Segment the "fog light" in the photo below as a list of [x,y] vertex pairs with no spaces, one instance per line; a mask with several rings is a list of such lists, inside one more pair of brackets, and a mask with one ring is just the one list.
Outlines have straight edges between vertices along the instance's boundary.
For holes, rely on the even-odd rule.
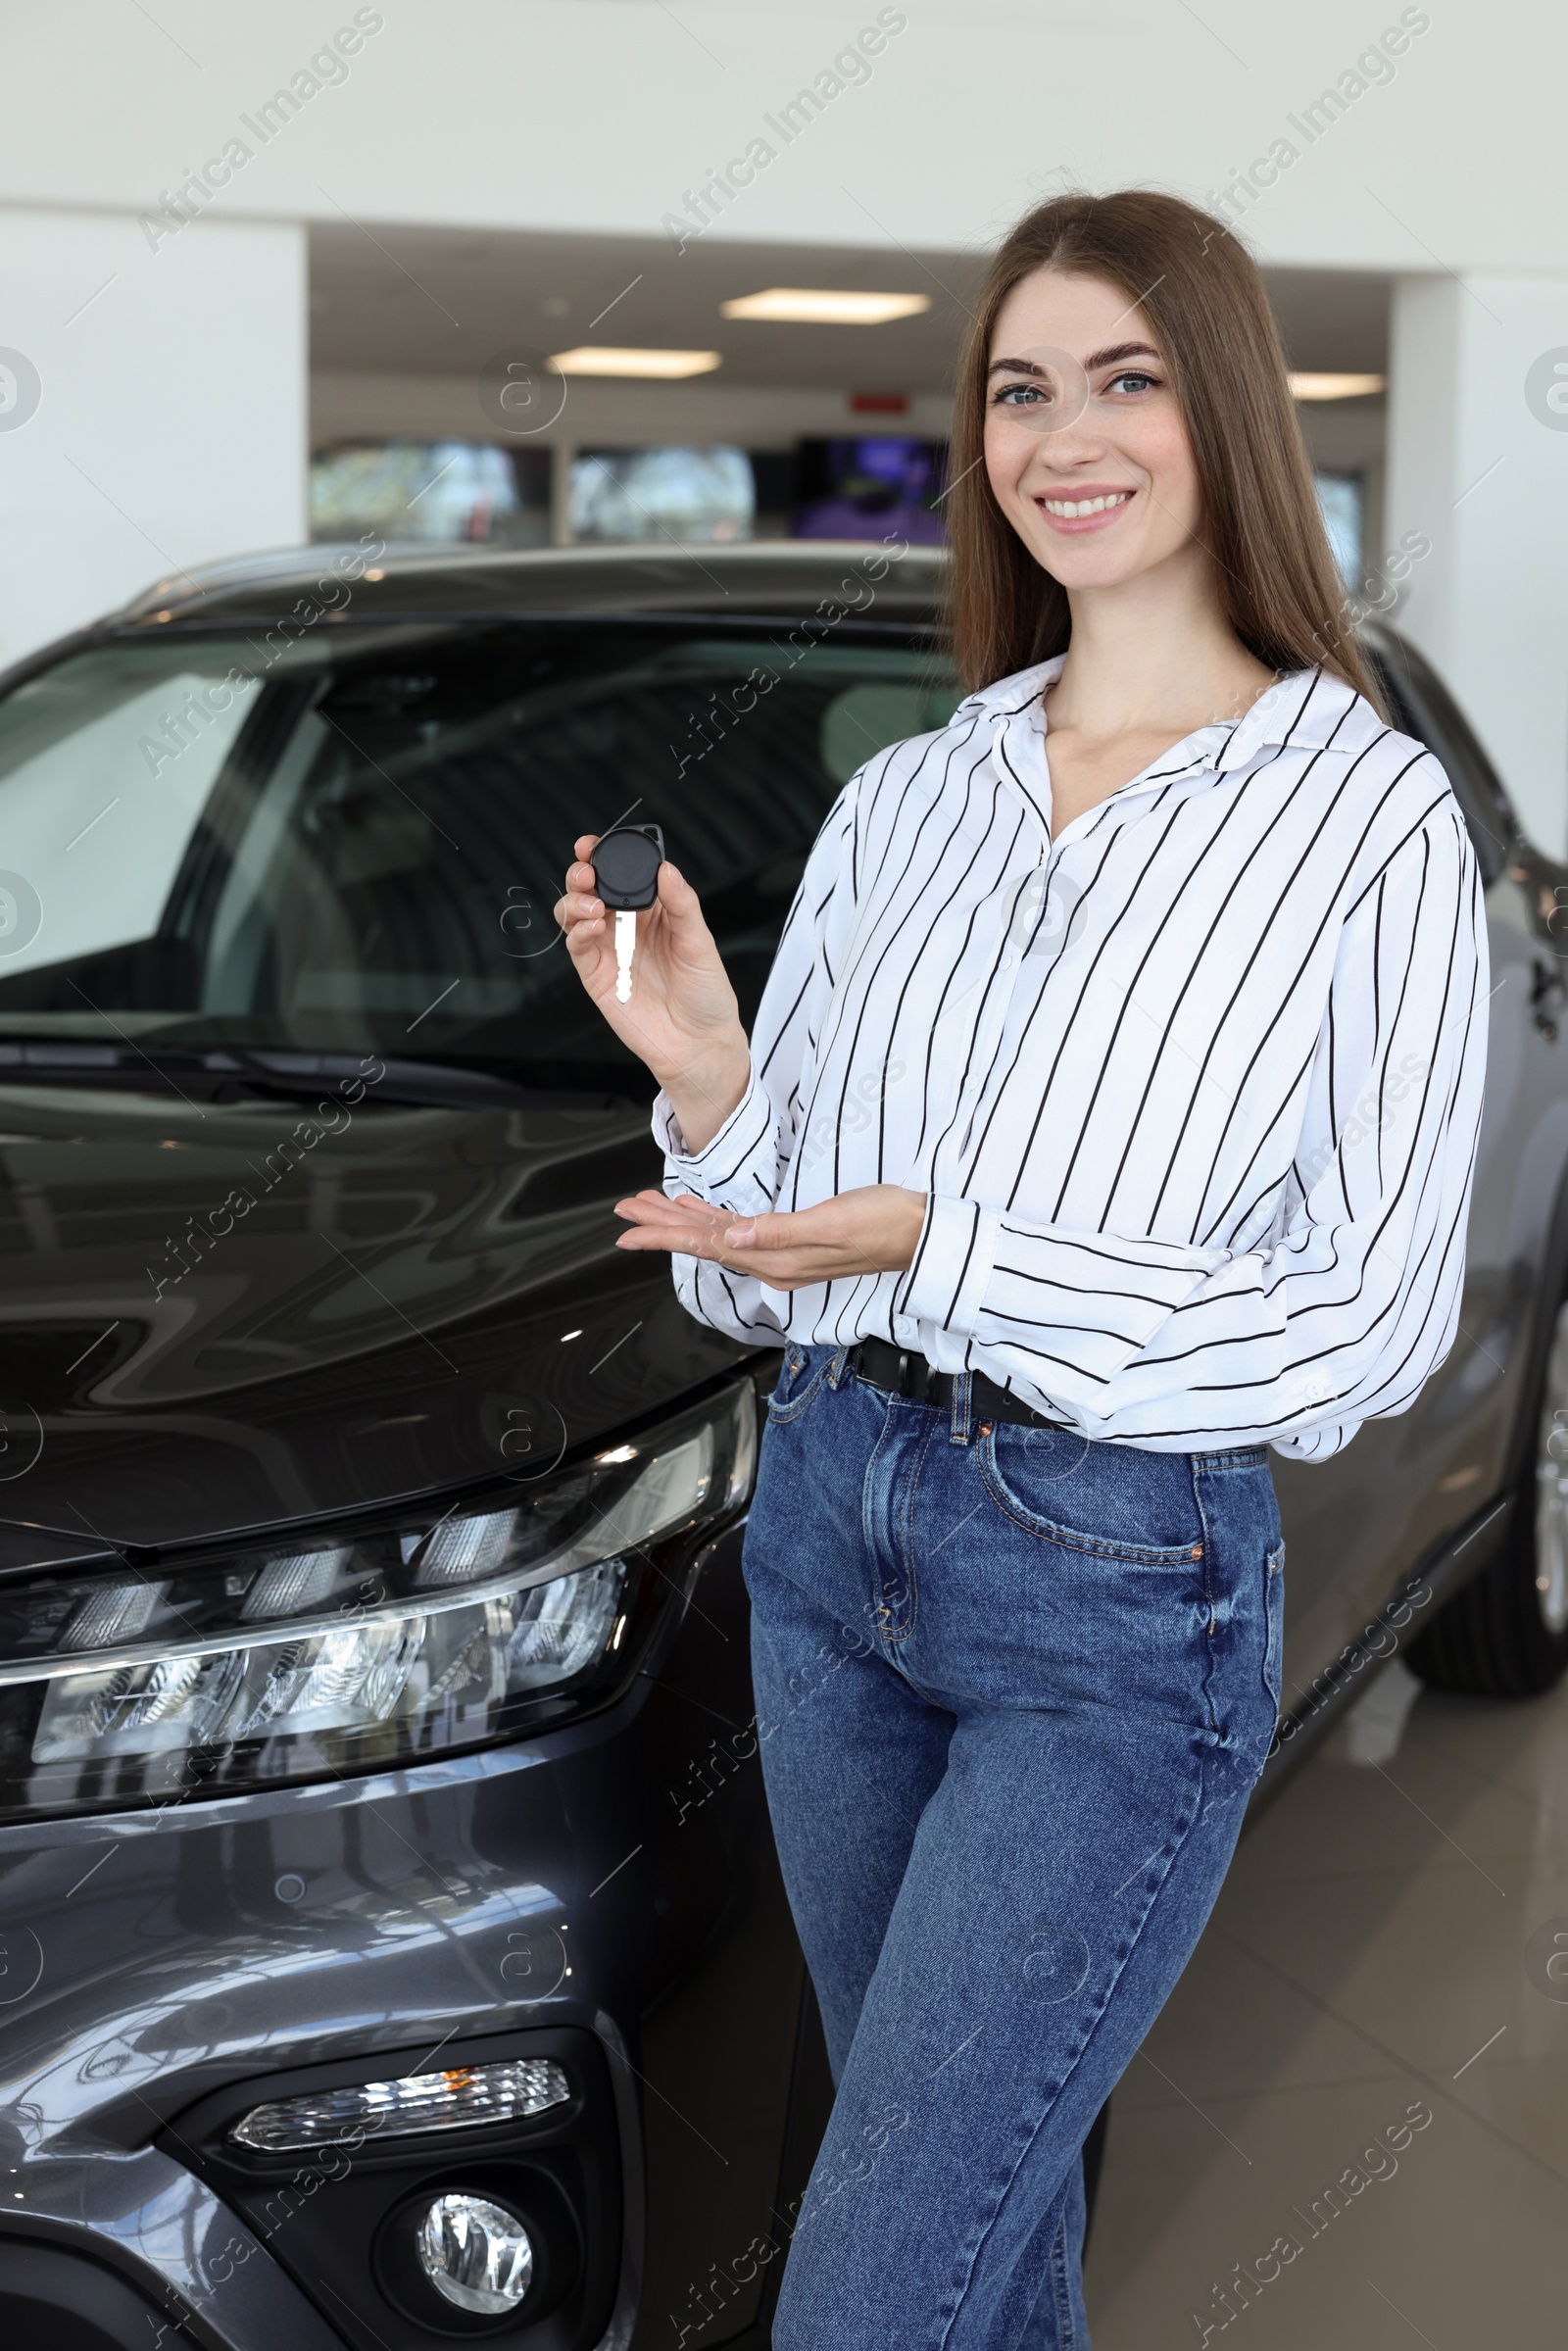
[[519,2120],[565,2102],[571,2089],[564,2069],[552,2060],[532,2059],[431,2072],[285,2099],[254,2108],[230,2131],[232,2141],[270,2154],[339,2143],[350,2137],[392,2136]]
[[449,2191],[436,2198],[426,2210],[416,2236],[417,2259],[427,2279],[444,2298],[464,2311],[482,2316],[502,2315],[515,2308],[524,2298],[532,2278],[535,2258],[529,2233],[518,2214],[490,2200],[462,2191]]

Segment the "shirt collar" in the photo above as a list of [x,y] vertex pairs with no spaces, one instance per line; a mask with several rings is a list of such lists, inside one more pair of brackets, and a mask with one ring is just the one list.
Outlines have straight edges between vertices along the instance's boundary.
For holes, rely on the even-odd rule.
[[[1228,773],[1248,763],[1268,748],[1322,751],[1335,742],[1348,749],[1348,732],[1359,738],[1360,728],[1347,722],[1359,698],[1350,686],[1321,667],[1285,674],[1265,691],[1238,722],[1217,721],[1186,738],[1197,765],[1211,758],[1217,773]],[[1047,732],[1042,695],[1060,675],[1067,656],[1063,653],[977,691],[960,703],[954,714],[954,724],[976,717],[1002,721],[1020,716],[1039,734]],[[1362,704],[1360,714],[1376,722],[1369,706]]]
[[1046,689],[1059,677],[1066,660],[1065,651],[1040,663],[997,681],[967,696],[954,711],[953,724],[976,717],[1007,717],[1035,710],[1043,723],[1040,701]]
[[1265,749],[1323,751],[1337,741],[1345,746],[1347,723],[1357,703],[1367,719],[1376,717],[1350,685],[1319,666],[1283,675],[1261,695],[1234,727],[1216,765],[1221,774],[1247,764]]

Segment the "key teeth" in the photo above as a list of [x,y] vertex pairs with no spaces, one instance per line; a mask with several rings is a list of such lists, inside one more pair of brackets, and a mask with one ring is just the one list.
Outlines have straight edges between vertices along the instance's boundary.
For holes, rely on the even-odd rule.
[[615,991],[616,1002],[624,1004],[630,1000],[632,960],[635,949],[635,912],[616,910],[614,924],[614,947],[617,968]]

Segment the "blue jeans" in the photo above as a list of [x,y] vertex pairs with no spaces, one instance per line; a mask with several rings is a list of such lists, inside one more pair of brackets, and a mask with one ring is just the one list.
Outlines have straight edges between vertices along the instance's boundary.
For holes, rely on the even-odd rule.
[[746,1544],[760,1750],[783,1874],[821,2008],[838,2098],[794,2231],[772,2339],[786,2351],[1084,2351],[1082,2140],[1182,1972],[1215,1900],[1275,1726],[1279,1695],[1283,1544],[1265,1451],[1157,1453],[1007,1424],[970,1426],[963,1390],[949,1412],[892,1396],[854,1376],[841,1349],[790,1346],[772,1402]]

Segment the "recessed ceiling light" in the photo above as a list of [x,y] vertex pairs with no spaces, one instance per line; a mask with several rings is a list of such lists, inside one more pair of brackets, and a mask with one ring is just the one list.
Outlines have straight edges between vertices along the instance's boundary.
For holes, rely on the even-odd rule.
[[770,321],[873,324],[921,314],[930,309],[930,297],[920,294],[775,287],[720,304],[720,312],[725,318]]
[[1294,372],[1289,375],[1290,391],[1296,401],[1330,401],[1381,393],[1386,389],[1387,377],[1379,373]]
[[549,365],[563,374],[631,377],[683,378],[716,369],[722,363],[722,355],[714,351],[674,350],[581,346],[550,357]]

